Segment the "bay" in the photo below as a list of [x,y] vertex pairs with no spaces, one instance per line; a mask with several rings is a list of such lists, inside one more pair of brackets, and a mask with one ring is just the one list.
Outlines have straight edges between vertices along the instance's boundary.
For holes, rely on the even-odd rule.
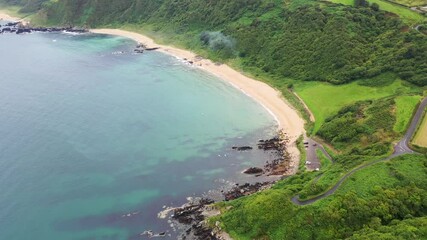
[[257,181],[252,177],[240,173],[247,166],[261,166],[273,156],[256,149],[245,152],[234,152],[231,147],[237,145],[255,145],[258,139],[272,136],[277,126],[272,116],[260,105],[229,84],[176,58],[156,52],[133,54],[134,42],[125,38],[90,34],[74,35],[60,33],[40,34],[0,34],[0,239],[140,239],[139,234],[145,230],[166,231],[174,236],[165,220],[158,219],[156,214],[166,206],[177,206],[185,202],[187,196],[199,196],[208,190],[220,188],[224,181],[239,182]]

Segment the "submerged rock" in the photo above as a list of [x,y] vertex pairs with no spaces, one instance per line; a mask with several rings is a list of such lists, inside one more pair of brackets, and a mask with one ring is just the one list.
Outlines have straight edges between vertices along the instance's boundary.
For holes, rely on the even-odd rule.
[[232,147],[233,150],[241,151],[252,150],[253,148],[249,146],[242,146],[240,147]]
[[255,167],[251,167],[243,171],[243,173],[248,174],[262,174],[264,172],[262,168]]
[[232,189],[224,194],[225,201],[227,201],[235,199],[252,194],[257,192],[261,190],[269,188],[272,184],[272,182],[261,182],[263,183],[257,182],[259,183],[251,184],[247,183],[243,185],[236,186]]

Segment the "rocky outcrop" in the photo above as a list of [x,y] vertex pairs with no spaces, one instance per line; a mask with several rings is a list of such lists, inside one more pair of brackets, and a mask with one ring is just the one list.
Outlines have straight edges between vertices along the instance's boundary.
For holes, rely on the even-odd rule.
[[146,44],[140,43],[138,43],[134,50],[134,52],[140,54],[144,53],[144,51],[152,51],[160,49],[159,47],[155,47],[149,48]]
[[259,183],[251,184],[247,183],[243,185],[237,185],[230,190],[224,193],[225,202],[226,201],[228,201],[236,199],[245,196],[250,195],[264,189],[270,188],[273,183],[271,182],[257,182]]
[[31,33],[31,30],[26,28],[19,28],[16,30],[16,34],[29,33]]
[[202,198],[194,202],[191,202],[179,208],[174,209],[172,219],[173,219],[186,226],[187,228],[180,237],[180,239],[193,239],[214,240],[218,239],[214,233],[212,228],[205,223],[205,217],[203,213],[207,206],[213,204],[214,202],[212,199]]
[[261,168],[255,167],[251,167],[243,171],[243,173],[248,174],[252,174],[256,175],[261,174],[265,171]]
[[59,32],[78,33],[87,33],[88,31],[87,29],[83,29],[71,27],[33,27],[26,25],[25,25],[20,22],[11,22],[6,24],[2,27],[3,26],[0,26],[1,30],[0,32],[3,33],[7,32],[19,34],[35,32]]
[[8,27],[3,28],[1,29],[1,33],[10,32],[12,31],[12,29]]

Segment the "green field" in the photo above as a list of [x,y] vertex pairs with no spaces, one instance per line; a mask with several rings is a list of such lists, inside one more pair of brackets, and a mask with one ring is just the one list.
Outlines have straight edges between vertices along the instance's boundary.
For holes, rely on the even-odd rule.
[[[420,14],[405,7],[385,1],[381,0],[368,0],[369,3],[376,3],[379,5],[380,9],[389,12],[399,15],[401,18],[405,23],[413,25],[414,24],[423,22],[426,18]],[[354,5],[354,0],[330,0],[331,2],[343,4],[348,5]],[[424,0],[419,0],[422,1]]]
[[325,83],[311,82],[299,82],[294,85],[294,88],[297,93],[304,101],[313,113],[315,117],[315,125],[312,133],[316,133],[327,118],[337,113],[343,107],[361,100],[373,100],[393,95],[399,93],[407,92],[411,91],[411,88],[403,85],[401,80],[395,80],[391,85],[378,87],[362,86],[356,82],[343,85],[334,85]]
[[26,16],[25,14],[19,13],[20,7],[15,6],[11,6],[5,5],[1,3],[0,4],[0,12],[7,14],[11,16],[21,17],[22,18]]
[[411,7],[414,6],[423,6],[427,5],[427,1],[425,0],[391,0],[389,1],[404,5]]
[[321,166],[321,170],[325,170],[332,164],[331,160],[328,159],[325,155],[320,149],[316,149],[316,154],[318,157],[320,161]]
[[425,114],[422,122],[420,125],[418,130],[414,138],[413,143],[421,147],[427,148],[427,114]]
[[330,0],[331,2],[338,3],[342,4],[349,5],[353,6],[354,4],[354,0]]
[[396,107],[396,122],[393,128],[394,131],[400,133],[404,133],[411,118],[416,106],[419,102],[421,98],[421,96],[415,95],[413,96],[400,96],[396,98],[395,97]]

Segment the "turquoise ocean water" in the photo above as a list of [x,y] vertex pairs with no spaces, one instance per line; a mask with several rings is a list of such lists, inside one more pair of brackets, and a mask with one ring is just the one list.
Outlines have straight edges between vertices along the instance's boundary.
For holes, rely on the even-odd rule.
[[[145,230],[170,231],[167,222],[156,217],[163,206],[178,206],[185,202],[187,196],[199,196],[204,192],[221,186],[221,180],[243,182],[255,180],[240,173],[247,166],[262,166],[269,154],[256,150],[241,153],[230,150],[233,145],[255,145],[258,139],[272,136],[276,126],[273,118],[258,104],[228,84],[207,73],[185,64],[174,57],[155,52],[138,55],[132,54],[135,42],[123,38],[97,35],[37,34],[21,35],[1,34],[0,42],[0,240],[56,239],[142,239],[137,235]],[[136,213],[130,217],[122,217],[128,213]]]

